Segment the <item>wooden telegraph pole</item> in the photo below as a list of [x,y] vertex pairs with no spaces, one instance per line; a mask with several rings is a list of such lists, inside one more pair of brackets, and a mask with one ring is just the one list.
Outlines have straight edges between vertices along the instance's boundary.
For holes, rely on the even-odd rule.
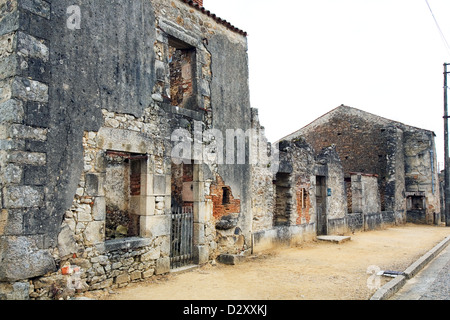
[[448,118],[449,120],[448,111],[448,81],[447,79],[449,74],[448,69],[449,63],[445,63],[444,66],[444,140],[445,144],[444,148],[445,154],[445,188],[444,192],[445,214],[446,226],[449,227],[450,225],[450,169],[449,146],[449,135]]

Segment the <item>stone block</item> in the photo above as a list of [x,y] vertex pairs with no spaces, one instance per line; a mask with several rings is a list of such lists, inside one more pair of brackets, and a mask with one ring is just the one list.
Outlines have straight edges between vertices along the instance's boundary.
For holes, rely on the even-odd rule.
[[169,257],[165,257],[157,260],[156,263],[155,274],[158,275],[165,274],[170,272],[170,259]]
[[25,142],[21,140],[0,140],[0,150],[4,150],[9,151],[13,150],[15,151],[19,150],[23,150],[25,146]]
[[4,185],[13,184],[21,184],[22,179],[23,175],[23,168],[14,164],[8,164],[2,168],[1,172],[3,176],[2,179],[4,181],[2,181]]
[[20,73],[19,68],[19,61],[18,55],[14,54],[2,58],[0,61],[0,79],[6,79],[17,75]]
[[48,178],[47,173],[47,168],[43,166],[25,166],[24,171],[24,183],[27,185],[33,185],[40,186],[45,185]]
[[171,220],[169,215],[161,215],[159,216],[140,216],[141,236],[148,238],[152,238],[161,236],[170,235]]
[[161,255],[164,256],[169,256],[170,254],[170,235],[168,235],[164,237],[159,238],[161,239],[161,243],[160,247]]
[[5,232],[8,222],[8,217],[9,215],[7,210],[1,210],[0,213],[0,236],[2,236],[6,233]]
[[100,221],[91,221],[93,222],[89,222],[84,232],[86,243],[88,245],[95,245],[95,244],[103,242],[105,237],[104,230],[105,229],[104,222]]
[[105,221],[106,217],[106,202],[105,197],[96,197],[94,200],[94,204],[92,208],[92,216],[95,222],[96,221]]
[[46,155],[45,153],[33,152],[13,151],[8,154],[8,161],[13,163],[40,166],[44,166],[46,163]]
[[76,241],[74,237],[74,232],[70,229],[68,225],[64,225],[66,226],[63,226],[59,235],[58,236],[58,247],[59,255],[61,258],[72,254],[77,252],[78,250],[78,245],[77,247]]
[[113,285],[114,281],[114,279],[112,278],[110,278],[98,283],[91,285],[91,290],[97,290],[102,289],[109,288]]
[[21,56],[25,57],[29,57],[41,60],[46,63],[49,59],[49,49],[43,42],[32,36],[26,33],[22,32],[17,32],[17,50]]
[[99,250],[99,252],[103,252],[107,251],[108,252],[122,250],[126,250],[135,249],[147,246],[151,243],[151,239],[139,238],[135,237],[137,238],[132,238],[118,239],[110,240],[104,243],[98,244],[96,246],[97,250]]
[[143,135],[138,132],[120,129],[102,127],[98,133],[97,139],[97,143],[98,147],[107,150],[128,152],[142,154],[147,154],[149,149],[151,151],[151,145],[152,141],[148,140]]
[[41,276],[49,272],[52,272],[56,270],[55,262],[51,255],[48,251],[37,249],[36,240],[30,237],[21,236],[21,237],[12,236],[10,237],[4,237],[0,238],[0,256],[2,256],[2,262],[0,265],[0,281],[16,281]]
[[218,257],[218,261],[223,264],[231,265],[235,265],[240,263],[244,261],[245,259],[245,257],[240,255],[224,254],[223,254]]
[[117,276],[115,279],[114,283],[117,284],[122,284],[130,282],[130,276],[127,274],[124,274]]
[[201,265],[207,263],[209,260],[209,247],[205,245],[195,245],[194,248],[194,263],[197,264]]
[[194,223],[194,236],[195,234],[193,241],[194,245],[204,245],[206,240],[205,235],[205,227],[204,223]]
[[5,208],[24,208],[41,207],[44,203],[44,193],[42,187],[20,186],[11,186],[3,189],[4,200],[4,204]]
[[144,216],[148,216],[155,215],[156,203],[156,197],[152,196],[141,196],[140,201],[141,209],[139,214]]
[[156,195],[165,195],[166,193],[166,176],[164,175],[154,175],[153,178],[153,194]]
[[90,196],[95,196],[93,197],[100,196],[104,196],[105,194],[103,184],[103,179],[97,174],[86,174],[85,179],[86,189],[86,193]]
[[45,153],[47,150],[47,144],[46,142],[40,141],[26,140],[25,143],[25,151],[39,153]]
[[76,209],[77,213],[77,222],[88,222],[92,221],[92,217],[91,212],[92,214],[92,209],[90,205],[88,204],[80,204],[78,208]]
[[15,139],[21,139],[25,140],[26,139],[30,140],[45,141],[47,140],[47,129],[36,128],[24,125],[18,124],[12,124],[9,128],[9,137]]
[[154,248],[149,251],[150,252],[144,253],[141,257],[141,261],[144,262],[155,260],[159,259],[161,256],[161,250],[157,248]]
[[23,104],[20,100],[10,99],[0,104],[0,123],[3,122],[18,123],[22,123],[25,114]]
[[48,102],[48,86],[45,84],[38,81],[30,80],[26,78],[16,77],[12,83],[12,97],[20,99],[45,103]]
[[22,8],[27,10],[35,14],[47,19],[51,19],[50,18],[51,11],[50,4],[45,1],[41,0],[22,0],[21,2],[20,0],[20,5]]
[[12,285],[13,289],[11,293],[7,296],[7,300],[13,300],[20,301],[29,300],[30,298],[29,294],[30,288],[30,284],[27,282],[17,282]]
[[151,174],[141,174],[141,195],[152,195],[153,193],[153,175]]
[[142,272],[142,278],[146,279],[147,278],[151,277],[155,274],[155,270],[153,269],[149,269],[149,270]]
[[139,271],[135,271],[131,273],[130,276],[131,281],[133,281],[140,280],[142,276],[142,273]]

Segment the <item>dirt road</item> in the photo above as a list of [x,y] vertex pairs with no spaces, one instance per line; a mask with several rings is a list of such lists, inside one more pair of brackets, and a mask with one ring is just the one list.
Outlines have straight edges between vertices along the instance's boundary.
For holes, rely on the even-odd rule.
[[[324,242],[311,242],[297,248],[283,249],[254,256],[238,266],[214,265],[207,265],[186,273],[166,275],[143,283],[133,284],[121,289],[114,289],[115,293],[95,298],[106,300],[364,300],[369,299],[376,290],[368,288],[368,280],[371,275],[366,272],[370,266],[376,266],[383,270],[403,271],[412,263],[445,238],[450,235],[450,228],[430,226],[409,225],[377,231],[363,232],[352,235],[351,241],[340,244],[335,244]],[[392,278],[381,277],[381,286]]]

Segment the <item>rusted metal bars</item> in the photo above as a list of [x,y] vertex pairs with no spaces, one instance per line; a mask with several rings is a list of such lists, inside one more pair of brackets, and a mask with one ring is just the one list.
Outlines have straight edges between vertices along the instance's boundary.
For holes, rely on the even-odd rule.
[[171,233],[171,250],[170,254],[171,268],[174,269],[192,264],[193,260],[193,207],[173,207],[171,218],[172,222]]

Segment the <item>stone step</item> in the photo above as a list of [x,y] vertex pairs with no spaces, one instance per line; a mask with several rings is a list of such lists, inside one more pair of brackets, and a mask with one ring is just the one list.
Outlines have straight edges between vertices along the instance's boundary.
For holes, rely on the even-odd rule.
[[339,244],[351,240],[351,237],[349,236],[342,236],[332,235],[328,235],[326,236],[318,236],[316,240],[325,241],[336,243]]

